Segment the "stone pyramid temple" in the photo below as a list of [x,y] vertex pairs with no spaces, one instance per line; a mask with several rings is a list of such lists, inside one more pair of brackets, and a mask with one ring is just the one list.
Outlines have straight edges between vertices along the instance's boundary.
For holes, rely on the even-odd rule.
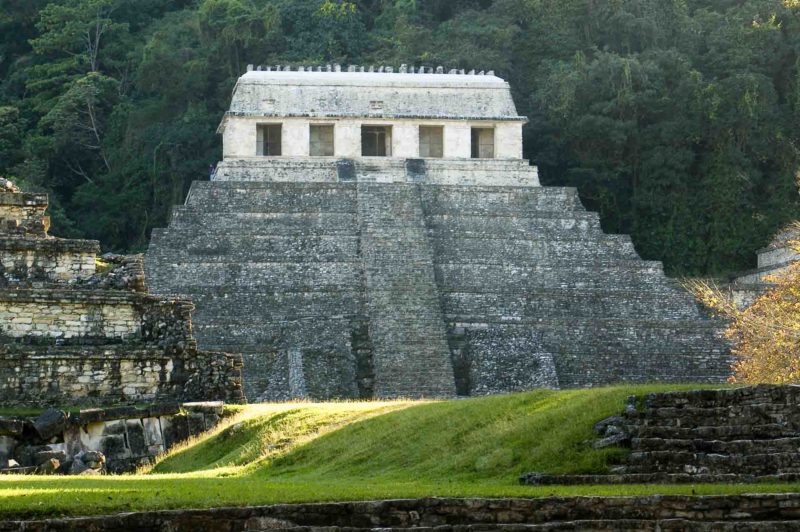
[[585,211],[574,188],[540,187],[536,169],[522,158],[522,127],[527,119],[517,114],[507,83],[493,74],[420,68],[334,68],[251,68],[235,85],[232,104],[220,126],[225,154],[209,181],[194,182],[184,205],[175,208],[168,228],[154,231],[145,264],[149,287],[157,294],[191,297],[195,305],[194,332],[201,348],[244,354],[244,390],[251,399],[390,397],[430,397],[500,393],[540,387],[567,388],[622,382],[723,382],[729,374],[729,354],[718,323],[706,317],[690,295],[663,274],[661,263],[641,260],[628,236],[603,234],[596,214]]

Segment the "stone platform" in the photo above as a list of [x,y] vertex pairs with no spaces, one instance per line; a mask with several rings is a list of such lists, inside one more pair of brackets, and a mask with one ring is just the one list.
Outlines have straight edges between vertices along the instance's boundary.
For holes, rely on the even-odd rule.
[[184,205],[175,209],[168,229],[154,231],[145,262],[149,283],[155,293],[191,297],[196,304],[195,333],[201,348],[242,352],[246,360],[244,381],[248,397],[263,399],[478,395],[542,387],[567,388],[625,382],[722,382],[728,377],[730,360],[719,322],[706,318],[690,295],[663,274],[661,263],[641,261],[628,236],[603,234],[596,214],[585,211],[574,188],[539,187],[535,169],[520,161],[467,160],[460,163],[378,159],[324,160],[266,159],[222,162],[213,182],[194,182]]

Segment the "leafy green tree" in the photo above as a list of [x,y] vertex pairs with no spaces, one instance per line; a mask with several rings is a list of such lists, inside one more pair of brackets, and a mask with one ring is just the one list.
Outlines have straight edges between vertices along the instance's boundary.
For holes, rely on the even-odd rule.
[[248,63],[275,64],[352,63],[407,64],[497,71],[511,83],[518,109],[531,120],[524,130],[526,156],[539,166],[543,184],[577,186],[586,205],[599,211],[605,230],[631,234],[641,255],[662,260],[671,273],[721,274],[752,266],[755,252],[779,226],[799,215],[797,187],[800,148],[800,3],[793,0],[215,0],[0,0],[0,170],[51,194],[54,205],[70,215],[54,218],[54,233],[98,237],[110,250],[143,250],[151,228],[165,225],[170,207],[181,202],[192,180],[204,177],[207,166],[220,158],[220,146],[214,130],[227,107],[231,88]]

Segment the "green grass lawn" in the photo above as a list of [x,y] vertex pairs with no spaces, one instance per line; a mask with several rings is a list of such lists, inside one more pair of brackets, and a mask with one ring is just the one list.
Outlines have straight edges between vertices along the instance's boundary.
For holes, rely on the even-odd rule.
[[798,491],[800,484],[661,486],[656,485],[519,487],[517,477],[524,472],[571,473],[602,472],[625,452],[620,449],[593,450],[588,443],[594,438],[592,423],[621,411],[626,396],[681,386],[632,386],[556,392],[543,390],[503,396],[436,402],[385,402],[297,403],[232,407],[232,414],[216,430],[171,452],[150,469],[129,475],[95,478],[43,477],[0,477],[0,517],[47,515],[74,515],[146,509],[320,501],[433,496],[501,496],[534,497],[554,495],[698,494],[780,491]]

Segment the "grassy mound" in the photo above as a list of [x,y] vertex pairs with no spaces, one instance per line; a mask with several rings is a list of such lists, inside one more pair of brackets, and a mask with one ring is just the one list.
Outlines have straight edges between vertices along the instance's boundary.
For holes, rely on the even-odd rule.
[[620,412],[626,396],[664,389],[662,385],[561,391],[541,390],[517,394],[448,401],[427,402],[349,403],[266,405],[248,407],[218,430],[170,454],[152,470],[157,473],[182,473],[205,471],[220,474],[246,474],[260,477],[302,479],[380,478],[390,481],[421,480],[432,481],[453,480],[513,484],[521,473],[532,471],[551,473],[602,473],[625,451],[615,448],[596,450],[587,444],[595,437],[591,427],[596,421]]
[[241,473],[244,467],[257,465],[299,446],[340,427],[370,417],[413,405],[413,402],[389,402],[335,403],[296,403],[255,405],[244,407],[230,407],[236,413],[213,431],[187,442],[160,459],[154,467],[140,473],[188,473],[214,469],[218,473]]
[[433,402],[299,403],[240,407],[218,429],[173,451],[150,470],[138,474],[97,478],[0,476],[0,517],[44,515],[73,515],[149,509],[243,505],[298,502],[436,496],[501,496],[691,494],[797,491],[800,484],[668,486],[518,486],[517,477],[524,472],[571,473],[602,472],[625,451],[619,449],[593,450],[589,444],[594,438],[592,423],[621,411],[626,396],[689,386],[629,386],[555,392],[543,390],[504,396]]

